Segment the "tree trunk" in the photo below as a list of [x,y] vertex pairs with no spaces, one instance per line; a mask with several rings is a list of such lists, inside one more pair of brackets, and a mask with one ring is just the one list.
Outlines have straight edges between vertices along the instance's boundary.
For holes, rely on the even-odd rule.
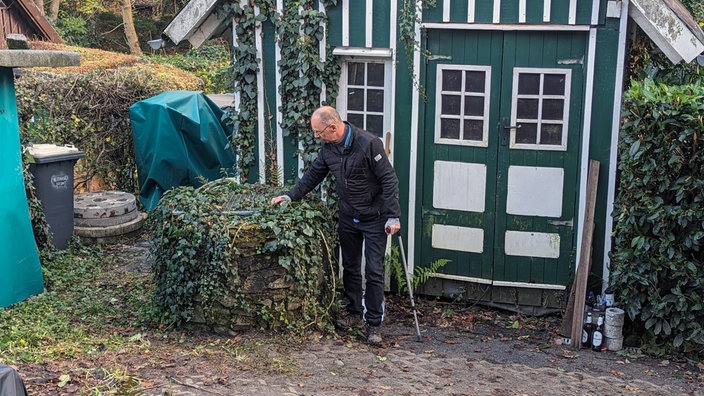
[[133,17],[131,0],[122,0],[122,15],[124,27],[125,34],[129,48],[131,54],[137,55],[141,55],[142,51],[139,45],[138,38],[135,28]]
[[45,14],[44,5],[44,0],[35,0],[35,3],[43,15]]
[[49,19],[54,22],[56,22],[58,18],[59,8],[60,4],[60,0],[52,0],[51,3]]

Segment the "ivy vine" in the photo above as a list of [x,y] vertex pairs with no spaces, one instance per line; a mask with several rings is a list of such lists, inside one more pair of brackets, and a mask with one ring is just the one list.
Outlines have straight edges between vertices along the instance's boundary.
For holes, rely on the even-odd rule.
[[[220,179],[197,189],[190,187],[178,187],[167,191],[147,220],[152,233],[153,274],[156,287],[153,299],[160,322],[170,325],[178,325],[193,321],[200,312],[206,324],[237,331],[244,318],[249,327],[300,329],[311,327],[326,329],[334,302],[335,280],[331,250],[336,244],[336,234],[328,207],[318,201],[301,201],[282,206],[270,205],[269,198],[281,193],[278,187],[240,184],[231,179]],[[282,271],[269,271],[259,282],[252,281],[252,276],[260,276],[259,265],[273,260]],[[277,299],[272,296],[279,290],[287,290],[284,298]],[[252,283],[264,285],[252,293]],[[264,287],[269,287],[275,293],[266,293]],[[327,282],[332,283],[327,287],[320,287]]]
[[421,14],[423,9],[428,9],[436,7],[436,0],[424,0],[420,1],[414,0],[404,0],[400,9],[399,22],[399,38],[405,50],[407,57],[408,72],[412,79],[414,86],[424,100],[427,98],[425,89],[421,84],[414,72],[414,64],[413,59],[415,51],[418,50],[422,56],[427,58],[431,55],[429,51],[423,48],[420,42],[416,39],[415,28],[418,23],[419,26],[422,22]]
[[[320,44],[325,37],[328,20],[326,13],[315,8],[317,4],[311,0],[287,2],[279,14],[272,0],[259,0],[244,4],[229,4],[225,9],[233,14],[237,26],[235,33],[237,44],[233,51],[233,75],[235,90],[241,97],[239,108],[234,111],[231,117],[233,128],[232,143],[238,154],[238,168],[240,175],[246,175],[256,161],[255,150],[257,123],[263,121],[257,118],[257,73],[261,65],[261,60],[257,58],[255,43],[255,24],[269,20],[274,24],[281,57],[278,65],[281,78],[279,92],[282,104],[279,109],[282,119],[278,121],[284,136],[291,136],[301,147],[300,154],[306,167],[312,162],[321,144],[309,133],[308,118],[316,108],[323,104],[332,104],[337,94],[339,76],[341,68],[332,55],[332,49],[328,44],[325,48],[325,60],[321,59]],[[266,178],[278,185],[280,168],[275,155],[270,155]],[[325,11],[336,4],[335,0],[322,1]],[[321,102],[323,91],[328,99]]]

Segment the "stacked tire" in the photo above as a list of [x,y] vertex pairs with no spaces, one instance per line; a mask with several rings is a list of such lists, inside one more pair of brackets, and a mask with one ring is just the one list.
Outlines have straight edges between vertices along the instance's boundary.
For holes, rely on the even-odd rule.
[[74,234],[80,237],[82,241],[101,243],[111,243],[122,237],[131,236],[140,232],[147,215],[137,210],[137,203],[135,195],[119,191],[95,192],[74,194]]

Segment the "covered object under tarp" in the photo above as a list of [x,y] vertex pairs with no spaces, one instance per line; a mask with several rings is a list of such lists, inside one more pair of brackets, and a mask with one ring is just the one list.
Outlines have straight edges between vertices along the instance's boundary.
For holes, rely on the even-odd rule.
[[224,112],[201,92],[195,91],[169,91],[133,104],[130,108],[130,118],[134,139],[136,161],[140,191],[139,198],[147,211],[151,211],[157,204],[165,191],[178,186],[201,186],[203,182],[218,179],[225,175],[233,175],[236,159],[229,140],[230,130],[223,118]]
[[13,368],[4,364],[0,364],[0,396],[28,396],[27,390],[21,377]]

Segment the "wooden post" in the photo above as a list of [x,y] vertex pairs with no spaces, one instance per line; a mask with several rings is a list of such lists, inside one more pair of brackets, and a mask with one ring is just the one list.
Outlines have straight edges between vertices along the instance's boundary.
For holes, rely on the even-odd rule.
[[571,317],[571,323],[570,336],[572,347],[578,350],[581,346],[581,334],[587,282],[591,266],[592,249],[592,245],[594,225],[594,215],[600,163],[595,160],[590,160],[588,174],[586,201],[586,206],[581,244],[581,253],[578,265],[575,279],[570,296],[574,304],[568,304],[566,312],[566,319]]

